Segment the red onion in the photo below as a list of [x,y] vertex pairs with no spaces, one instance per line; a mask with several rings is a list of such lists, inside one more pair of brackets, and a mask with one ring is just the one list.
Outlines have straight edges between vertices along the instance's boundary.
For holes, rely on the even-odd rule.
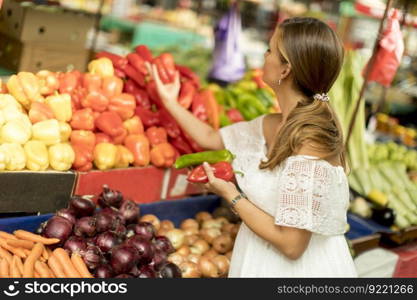
[[126,235],[127,230],[125,226],[122,224],[118,224],[114,230],[112,231],[115,233],[120,237],[124,239]]
[[87,245],[86,241],[82,238],[77,236],[70,236],[66,241],[64,245],[64,249],[68,250],[71,253],[75,253],[73,252],[80,253],[86,250],[87,249]]
[[154,226],[150,223],[146,222],[139,222],[138,224],[134,224],[128,225],[128,231],[126,235],[130,237],[134,235],[138,235],[142,238],[146,240],[151,240],[155,235],[155,230]]
[[112,251],[110,264],[112,268],[116,274],[120,274],[128,272],[132,269],[134,265],[136,265],[138,258],[136,249],[132,247],[124,245],[123,245],[116,248]]
[[159,271],[161,266],[164,264],[165,264],[167,258],[167,254],[159,250],[156,250],[152,259],[149,265],[154,269],[154,270]]
[[95,214],[96,222],[96,228],[98,233],[108,231],[114,229],[116,220],[117,220],[117,212],[113,213],[113,209],[103,209]]
[[156,236],[158,237],[155,237],[153,244],[154,243],[156,249],[161,251],[167,254],[171,254],[171,253],[175,252],[175,249],[170,241],[167,237],[163,236]]
[[123,200],[123,196],[122,196],[121,192],[115,190],[111,190],[107,185],[103,185],[103,191],[100,195],[98,199],[98,204],[103,208],[108,207],[112,207],[119,208]]
[[75,213],[72,209],[66,208],[60,210],[55,214],[58,216],[59,216],[63,217],[67,219],[74,225],[76,221],[76,218]]
[[93,215],[94,212],[96,207],[93,201],[92,201],[88,198],[85,196],[74,195],[76,196],[72,196],[69,204],[69,208],[73,210],[76,216],[80,218],[81,217],[89,216]]
[[95,235],[96,233],[96,219],[93,217],[84,217],[76,221],[76,223],[74,229],[74,234],[78,236],[84,236],[91,237]]
[[86,250],[85,251],[81,253],[83,257],[83,259],[89,269],[93,269],[97,268],[101,263],[102,265],[103,258],[102,254],[97,246],[88,245]]
[[116,278],[132,278],[134,277],[128,274],[121,274],[115,277]]
[[93,277],[98,278],[109,278],[113,277],[113,272],[110,266],[108,265],[101,265],[97,267],[94,274],[95,276]]
[[129,274],[135,277],[138,277],[140,274],[140,270],[136,264],[129,272]]
[[141,264],[145,264],[149,263],[154,255],[155,249],[154,245],[149,241],[142,239],[140,236],[136,235],[126,240],[125,245],[134,247],[137,251],[138,257],[138,262]]
[[125,224],[136,223],[138,220],[139,215],[140,211],[139,206],[134,202],[130,200],[127,200],[123,201],[119,209],[119,213],[121,217],[125,222]]
[[58,238],[60,241],[59,245],[61,245],[65,243],[65,242],[71,234],[73,225],[65,218],[58,216],[53,216],[48,222],[42,232],[42,235],[48,238]]
[[163,265],[158,273],[158,277],[163,278],[182,278],[181,270],[180,270],[178,266],[172,263],[169,262]]
[[108,232],[101,233],[101,234],[97,236],[96,243],[96,244],[100,249],[102,252],[106,253],[113,249],[114,247],[118,246],[122,242],[120,238],[116,233],[108,231]]
[[157,276],[156,272],[154,271],[152,267],[148,266],[144,266],[140,269],[140,273],[139,278],[156,278]]

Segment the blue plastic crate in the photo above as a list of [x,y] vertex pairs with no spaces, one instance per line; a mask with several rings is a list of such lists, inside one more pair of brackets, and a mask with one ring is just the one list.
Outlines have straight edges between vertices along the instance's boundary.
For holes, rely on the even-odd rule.
[[350,228],[349,232],[346,233],[346,237],[351,240],[362,237],[370,235],[377,233],[387,233],[392,232],[389,227],[383,226],[371,220],[364,219],[354,214],[349,213],[347,217]]
[[[213,212],[220,204],[221,198],[215,195],[209,195],[205,196],[201,196],[177,200],[163,201],[147,204],[140,204],[141,215],[148,214],[154,214],[161,220],[166,219],[170,220],[177,226],[179,226],[182,220],[193,217],[198,211],[206,211]],[[22,217],[0,219],[0,231],[12,232],[17,229],[21,229],[34,232],[38,228],[41,223],[49,219],[54,214],[45,214],[45,215]]]

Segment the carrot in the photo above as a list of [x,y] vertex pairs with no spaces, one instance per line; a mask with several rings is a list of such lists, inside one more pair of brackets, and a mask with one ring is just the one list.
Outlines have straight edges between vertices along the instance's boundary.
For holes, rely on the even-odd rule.
[[9,261],[8,263],[7,259],[2,259],[0,262],[0,277],[3,278],[9,278]]
[[26,258],[26,255],[21,248],[11,247],[13,246],[8,245],[5,239],[1,238],[0,239],[0,246],[12,253],[16,255],[17,255],[22,258]]
[[29,249],[29,250],[33,248],[34,244],[34,242],[25,240],[11,239],[6,239],[7,246],[8,245],[12,247],[20,247],[25,249]]
[[12,258],[16,260],[16,265],[19,270],[20,274],[23,274],[23,263],[20,257],[16,256],[15,256]]
[[12,255],[7,251],[1,247],[0,248],[0,256],[1,258],[6,259],[9,264],[12,262]]
[[4,238],[5,239],[12,239],[14,240],[18,238],[12,234],[2,231],[0,231],[0,237]]
[[38,272],[35,271],[34,274],[33,278],[41,278]]
[[11,278],[21,278],[21,274],[19,269],[17,265],[16,259],[20,257],[16,256],[13,256],[12,262],[9,267],[10,267],[10,271],[9,273]]
[[28,249],[23,249],[23,251],[26,255],[26,257],[29,255],[31,251]]
[[31,252],[25,261],[24,266],[23,278],[32,278],[34,275],[34,267],[35,263],[39,258],[41,255],[43,251],[44,247],[42,243],[36,243]]
[[14,231],[15,236],[19,238],[24,240],[28,240],[37,243],[41,243],[45,245],[50,245],[58,243],[61,240],[54,238],[46,238],[36,234],[23,230],[18,230]]
[[51,278],[51,275],[48,266],[44,263],[40,261],[36,261],[35,264],[35,271],[38,272],[41,278]]
[[71,260],[72,263],[76,269],[81,275],[82,278],[93,278],[93,277],[89,271],[85,263],[79,254],[75,253],[72,253]]
[[46,260],[46,262],[49,258],[49,252],[48,252],[46,247],[45,247],[42,254],[42,258]]
[[53,251],[53,255],[55,255],[58,260],[63,268],[67,278],[81,278],[80,274],[79,273],[75,267],[74,267],[68,254],[63,248],[58,248]]
[[48,262],[48,264],[53,273],[56,277],[57,278],[66,278],[66,276],[62,266],[56,256],[52,254],[49,259]]

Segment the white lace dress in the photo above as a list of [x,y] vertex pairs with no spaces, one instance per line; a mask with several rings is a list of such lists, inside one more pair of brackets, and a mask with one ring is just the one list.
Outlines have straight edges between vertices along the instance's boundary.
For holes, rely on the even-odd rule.
[[348,207],[349,195],[347,179],[342,167],[336,167],[324,160],[320,160],[315,157],[300,155],[290,157],[274,170],[260,170],[258,166],[260,161],[266,159],[266,145],[263,133],[263,116],[248,122],[241,122],[219,129],[226,148],[237,156],[232,164],[234,169],[243,172],[244,176],[236,176],[239,187],[253,204],[275,218],[275,223],[279,225],[306,229],[313,233],[307,249],[297,261],[288,259],[269,243],[254,233],[243,223],[236,239],[229,273],[229,277],[357,277],[356,271],[344,235],[346,228],[346,212]]

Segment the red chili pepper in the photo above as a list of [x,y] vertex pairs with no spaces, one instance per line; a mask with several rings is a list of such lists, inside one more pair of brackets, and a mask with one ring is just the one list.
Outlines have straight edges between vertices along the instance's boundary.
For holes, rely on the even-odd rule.
[[182,136],[178,136],[178,137],[172,139],[171,137],[170,139],[170,143],[178,150],[181,155],[194,153],[191,147],[185,140]]
[[126,77],[126,75],[124,71],[120,69],[116,68],[114,68],[114,72],[115,76],[121,78],[121,79],[125,79]]
[[[218,162],[218,163],[210,165],[213,170],[213,173],[216,178],[218,178],[222,179],[226,181],[231,181],[234,177],[234,172],[232,167],[230,163],[226,162]],[[188,174],[187,180],[194,183],[206,183],[208,182],[208,178],[203,166],[204,165],[200,165],[192,170],[189,175]]]
[[140,45],[135,48],[136,53],[138,53],[144,60],[148,62],[152,62],[153,61],[153,57],[151,52],[147,46],[145,45]]
[[200,89],[200,80],[198,76],[189,68],[185,66],[177,65],[176,64],[176,68],[179,72],[182,78],[183,77],[189,79],[194,84],[197,89]]
[[110,111],[106,111],[106,112],[101,113],[101,115],[96,119],[95,124],[99,130],[100,129],[103,133],[110,135],[112,137],[118,136],[123,133],[124,129],[122,120],[120,116],[115,112]]
[[242,121],[244,121],[244,119],[242,115],[239,110],[235,109],[236,108],[232,108],[228,110],[227,113],[226,113],[230,120],[234,123]]
[[161,126],[165,128],[167,132],[168,135],[173,138],[177,137],[181,134],[181,130],[175,119],[173,118],[165,108],[161,108],[159,111]]
[[192,105],[192,109],[191,109],[194,115],[199,119],[205,122],[207,122],[208,118],[208,114],[207,113],[204,99],[201,97],[200,93],[196,93],[193,99]]
[[116,54],[105,51],[103,51],[96,54],[96,58],[106,57],[112,61],[114,67],[119,69],[122,70],[125,68],[128,63],[127,59],[123,57]]
[[176,70],[174,59],[172,54],[170,53],[163,53],[159,56],[164,66],[168,76],[170,82],[172,82],[173,81],[175,76]]
[[157,90],[156,82],[154,81],[150,81],[146,86],[146,91],[149,98],[152,102],[156,104],[158,108],[163,108],[164,106],[161,99],[160,100],[159,94]]
[[169,75],[168,71],[165,66],[163,60],[162,62],[161,55],[153,60],[153,63],[156,67],[160,78],[163,83],[166,84],[171,82],[171,79]]
[[145,61],[139,54],[135,53],[129,53],[127,56],[129,63],[132,66],[138,71],[145,76],[148,74],[148,71],[145,65]]
[[194,86],[191,81],[187,81],[182,83],[180,92],[179,96],[178,101],[182,107],[183,106],[186,110],[187,108],[188,110],[191,105],[196,92],[196,90]]
[[137,107],[136,108],[135,113],[141,120],[143,124],[146,128],[160,125],[160,117],[159,112],[153,112],[150,110],[139,106]]
[[124,70],[124,71],[127,76],[127,77],[131,79],[141,87],[145,87],[145,78],[143,74],[142,74],[130,65],[127,65]]
[[190,145],[194,153],[195,152],[200,152],[204,150],[204,149],[199,146],[185,131],[182,131],[182,135],[187,143]]

